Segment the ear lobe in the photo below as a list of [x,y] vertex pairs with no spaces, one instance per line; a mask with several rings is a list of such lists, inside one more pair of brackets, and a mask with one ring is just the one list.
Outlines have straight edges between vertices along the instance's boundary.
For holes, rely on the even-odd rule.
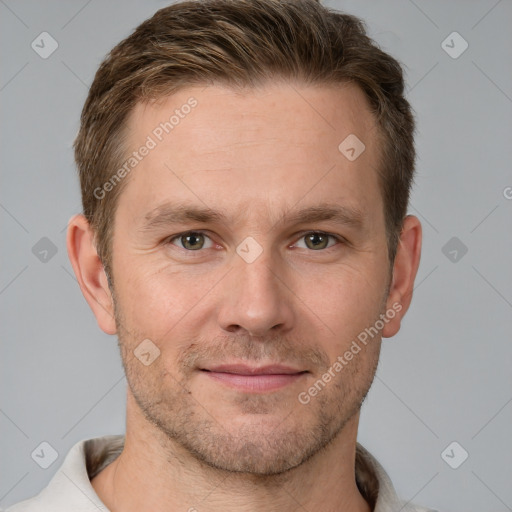
[[97,253],[94,241],[94,234],[87,220],[83,215],[79,214],[72,217],[69,221],[67,235],[67,248],[70,261],[82,292],[97,320],[99,326],[105,333],[113,335],[117,332],[114,315],[113,301],[106,274],[102,263]]
[[382,337],[390,337],[395,335],[399,331],[400,327],[401,321],[409,307],[411,302],[414,287],[414,283],[420,261],[422,237],[421,223],[417,217],[408,214],[404,220],[402,229],[393,267],[393,276],[386,304],[387,310],[392,310],[396,313],[394,317],[388,321],[384,327],[382,333]]

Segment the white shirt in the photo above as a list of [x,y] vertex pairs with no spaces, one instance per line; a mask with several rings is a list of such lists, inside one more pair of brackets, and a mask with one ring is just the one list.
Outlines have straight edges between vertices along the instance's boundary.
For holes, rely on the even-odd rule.
[[[102,502],[92,487],[90,480],[117,457],[122,451],[124,443],[124,435],[102,437],[80,441],[72,447],[61,466],[48,485],[35,497],[18,503],[8,508],[5,512],[108,512],[107,508]],[[356,478],[360,491],[369,503],[375,502],[374,512],[435,512],[435,511],[399,500],[388,475],[376,459],[365,449],[357,443],[356,456]],[[372,493],[376,500],[371,498]]]

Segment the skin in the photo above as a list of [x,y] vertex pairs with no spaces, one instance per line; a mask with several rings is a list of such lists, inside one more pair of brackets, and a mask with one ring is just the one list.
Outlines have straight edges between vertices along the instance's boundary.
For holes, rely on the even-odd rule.
[[[138,104],[128,121],[130,146],[137,149],[160,123],[193,96],[199,104],[127,176],[115,216],[112,258],[113,295],[93,242],[93,233],[83,215],[72,218],[68,233],[69,256],[81,288],[103,331],[118,336],[128,382],[126,442],[122,454],[91,481],[102,501],[114,512],[181,510],[294,511],[302,507],[307,510],[368,512],[370,508],[355,485],[354,466],[359,411],[376,371],[382,337],[394,336],[409,305],[421,250],[421,225],[416,217],[406,216],[391,276],[384,220],[384,208],[377,178],[379,147],[375,123],[362,90],[353,85],[330,87],[272,82],[258,88],[237,91],[220,85],[186,89],[151,104]],[[303,373],[276,390],[250,391],[226,385],[204,369],[227,363],[261,366],[280,363]],[[305,405],[298,400],[350,347],[353,340],[395,305],[402,307],[371,341]],[[226,215],[223,220],[169,222],[169,217],[148,230],[143,227],[165,204],[207,207]],[[360,223],[330,220],[298,221],[289,217],[300,210],[328,204],[360,212]],[[367,148],[355,161],[349,161],[337,147],[350,134],[356,134]],[[160,350],[159,356],[146,367],[133,352],[147,338]],[[263,252],[249,264],[235,250],[248,237],[254,238]],[[187,240],[176,235],[199,230],[206,236]],[[311,231],[335,235],[318,237],[314,246],[306,242]]]

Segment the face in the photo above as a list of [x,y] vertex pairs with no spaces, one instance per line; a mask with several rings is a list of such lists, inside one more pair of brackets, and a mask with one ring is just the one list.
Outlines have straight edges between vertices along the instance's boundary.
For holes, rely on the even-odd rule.
[[[379,354],[383,315],[390,306],[386,293],[390,280],[383,205],[377,178],[379,152],[374,121],[362,92],[354,86],[318,87],[274,83],[241,92],[218,86],[186,89],[154,104],[136,106],[128,124],[132,150],[155,143],[127,177],[116,211],[112,255],[117,331],[130,390],[145,417],[168,438],[211,467],[256,474],[277,474],[299,465],[328,444],[357,413],[374,377]],[[363,142],[366,148],[357,158],[337,148],[351,133]],[[378,332],[348,358],[347,353],[365,330],[377,326]],[[177,120],[167,134],[161,127],[177,109]]]

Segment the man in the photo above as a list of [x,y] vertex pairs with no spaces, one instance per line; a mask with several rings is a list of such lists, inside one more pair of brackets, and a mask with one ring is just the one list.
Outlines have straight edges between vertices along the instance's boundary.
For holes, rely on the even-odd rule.
[[312,0],[215,0],[179,3],[159,11],[111,51],[98,70],[85,104],[75,148],[82,190],[83,214],[70,219],[67,249],[80,286],[103,332],[117,334],[128,383],[126,435],[83,441],[75,445],[47,488],[39,496],[12,507],[11,511],[228,511],[415,511],[426,509],[399,501],[382,466],[356,441],[360,408],[376,373],[382,337],[394,336],[409,305],[421,251],[421,227],[418,219],[406,213],[414,166],[413,121],[398,63],[371,43],[358,19],[326,9]]

